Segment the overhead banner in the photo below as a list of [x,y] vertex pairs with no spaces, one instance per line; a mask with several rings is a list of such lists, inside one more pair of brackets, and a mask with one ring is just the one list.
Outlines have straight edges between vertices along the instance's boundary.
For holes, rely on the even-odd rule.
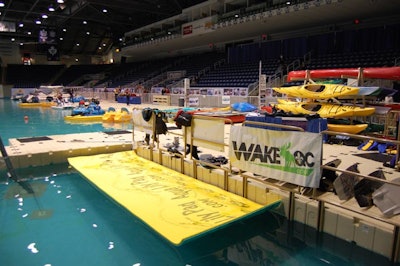
[[204,34],[213,31],[214,19],[213,17],[206,17],[208,18],[203,18],[198,20],[187,23],[182,25],[182,38],[189,37]]
[[10,22],[2,21],[0,23],[0,32],[16,32],[16,26],[14,22]]
[[230,131],[229,152],[229,158],[232,165],[242,170],[247,171],[263,176],[295,184],[306,187],[319,187],[321,172],[322,136],[317,133],[288,131],[267,130],[260,128],[236,126],[232,126]]
[[59,50],[57,49],[57,45],[48,45],[47,50],[47,57],[48,61],[59,61],[60,59]]

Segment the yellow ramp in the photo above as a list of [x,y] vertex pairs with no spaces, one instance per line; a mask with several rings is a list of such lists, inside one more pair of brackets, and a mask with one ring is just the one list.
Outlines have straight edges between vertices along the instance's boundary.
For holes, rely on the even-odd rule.
[[232,222],[260,213],[276,206],[276,199],[267,206],[260,205],[234,194],[230,193],[212,185],[204,183],[158,164],[139,157],[132,151],[124,151],[115,153],[90,156],[73,157],[68,159],[69,163],[98,188],[147,224],[164,237],[174,244],[178,245],[227,225]]

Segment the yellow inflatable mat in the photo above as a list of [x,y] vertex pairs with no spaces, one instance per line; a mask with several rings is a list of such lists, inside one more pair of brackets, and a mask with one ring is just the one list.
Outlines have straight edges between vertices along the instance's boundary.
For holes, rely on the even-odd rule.
[[151,161],[139,157],[132,150],[114,153],[89,156],[74,157],[68,159],[69,163],[93,184],[110,197],[175,245],[180,245],[233,222],[262,212],[275,206],[276,200],[267,206],[263,206],[209,184],[204,183]]

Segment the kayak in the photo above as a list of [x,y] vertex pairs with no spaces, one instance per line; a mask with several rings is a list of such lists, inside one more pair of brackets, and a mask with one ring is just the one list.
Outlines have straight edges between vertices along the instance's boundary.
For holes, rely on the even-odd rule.
[[[393,67],[377,67],[363,68],[362,73],[363,77],[366,78],[384,79],[393,80],[400,80],[400,66],[395,66]],[[359,76],[360,72],[360,68],[342,68],[338,69],[327,69],[309,70],[309,78],[341,78],[344,76],[350,76],[355,78]],[[302,79],[306,78],[306,70],[297,70],[289,72],[287,80],[290,81],[298,79]]]
[[227,111],[209,112],[205,112],[201,111],[199,112],[194,112],[195,115],[202,116],[219,118],[223,118],[226,119],[225,123],[228,124],[231,122],[234,123],[241,123],[245,121],[246,119],[246,114],[237,112]]
[[354,105],[344,105],[328,103],[310,102],[294,102],[281,99],[278,99],[278,102],[275,106],[276,108],[286,112],[290,112],[296,115],[299,114],[309,115],[313,115],[317,114],[323,118],[337,118],[342,117],[363,116],[367,116],[372,115],[375,111],[375,107],[362,107]]
[[342,133],[357,134],[365,130],[368,126],[368,124],[352,124],[354,125],[346,124],[329,124],[328,122],[327,126],[329,131],[340,132]]
[[277,87],[273,88],[276,92],[294,97],[306,98],[311,99],[327,99],[351,95],[357,95],[359,91],[359,87],[352,87],[343,85],[333,84],[304,84],[306,85],[299,86],[281,87]]
[[51,107],[56,105],[56,103],[54,102],[39,102],[35,103],[19,103],[19,106],[22,107]]
[[73,115],[69,116],[65,116],[64,118],[64,121],[69,122],[79,122],[77,123],[86,122],[100,122],[102,121],[102,117],[103,115]]

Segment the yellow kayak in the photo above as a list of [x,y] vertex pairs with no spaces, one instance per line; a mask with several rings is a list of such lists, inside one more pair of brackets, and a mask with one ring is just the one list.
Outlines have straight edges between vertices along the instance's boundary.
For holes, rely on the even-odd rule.
[[56,103],[54,102],[39,102],[37,103],[19,103],[19,107],[51,107],[56,105]]
[[342,133],[357,134],[365,130],[368,126],[368,124],[356,124],[352,125],[344,124],[329,124],[329,122],[327,126],[329,131],[340,132]]
[[281,99],[278,99],[278,104],[275,105],[275,107],[286,112],[290,112],[296,115],[298,114],[311,115],[317,114],[323,118],[338,118],[342,117],[363,116],[367,116],[372,115],[375,111],[375,107],[361,107],[353,105],[343,105],[327,103],[311,102],[294,102]]
[[87,115],[89,116],[81,115],[75,115],[73,116],[65,116],[64,119],[67,122],[75,122],[79,123],[86,122],[92,122],[90,123],[97,122],[101,122],[102,120],[102,116],[104,115]]
[[277,87],[273,88],[276,92],[294,97],[306,98],[311,99],[327,99],[351,95],[357,95],[359,91],[359,87],[351,87],[343,85],[333,84],[308,84],[300,86],[282,87]]

